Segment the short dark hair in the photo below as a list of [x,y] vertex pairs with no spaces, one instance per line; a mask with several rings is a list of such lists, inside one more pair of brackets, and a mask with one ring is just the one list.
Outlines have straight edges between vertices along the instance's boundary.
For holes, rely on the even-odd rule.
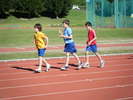
[[91,26],[92,28],[92,23],[88,21],[85,23],[85,26]]
[[42,31],[42,25],[38,23],[34,25],[34,28],[36,28],[40,31]]
[[65,20],[61,23],[64,23],[68,25],[70,25],[70,21],[66,19],[67,20]]

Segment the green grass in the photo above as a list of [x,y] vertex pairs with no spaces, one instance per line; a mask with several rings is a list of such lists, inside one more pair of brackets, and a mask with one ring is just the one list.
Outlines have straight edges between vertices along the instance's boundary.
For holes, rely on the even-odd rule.
[[133,37],[133,32],[132,34],[133,28],[129,28],[117,29],[113,28],[115,29],[103,28],[99,28],[101,29],[97,29],[97,37],[102,40],[102,39],[107,40],[121,40],[132,39]]
[[[38,58],[37,53],[35,52],[24,52],[26,53],[22,52],[24,53],[10,53],[0,54],[0,60],[5,60],[20,59],[25,59],[23,58],[27,59],[34,58]],[[102,50],[101,49],[100,54],[105,54],[120,53],[133,53],[132,50],[133,52],[133,48],[129,49],[120,49],[122,50],[117,49],[113,50],[114,49]],[[59,57],[64,56],[65,58],[65,54],[64,54],[62,49],[62,51],[58,50],[60,51],[53,52],[49,51],[51,52],[47,51],[46,56],[47,57]],[[79,51],[78,54],[80,56],[84,56],[85,51],[84,53],[84,51],[80,49],[81,50],[77,50]],[[92,55],[91,52],[90,55]]]
[[83,26],[83,25],[85,22],[86,21],[85,10],[77,10],[79,11],[75,10],[71,10],[69,13],[69,15],[64,18],[54,19],[46,17],[34,18],[30,19],[18,18],[20,19],[13,17],[15,16],[11,16],[6,19],[1,20],[0,23],[1,26],[0,27],[33,27],[35,23],[40,23],[44,26],[58,26],[64,19],[68,19],[71,20],[71,25],[74,26]]
[[[2,19],[0,22],[0,28],[10,28],[8,29],[0,29],[0,47],[12,47],[30,46],[30,48],[33,44],[32,43],[33,34],[34,34],[33,28],[34,24],[39,23],[41,23],[44,28],[43,30],[49,37],[50,45],[58,45],[62,44],[62,39],[59,39],[58,36],[58,28],[50,29],[46,28],[48,27],[57,26],[61,24],[64,19],[66,19],[66,18],[71,20],[71,25],[74,26],[78,26],[84,25],[85,19],[85,10],[81,10],[79,11],[75,10],[71,10],[69,15],[65,18],[57,19],[53,19],[46,17],[35,18],[29,19],[21,19],[23,18],[18,19],[12,16],[11,16],[6,19]],[[23,27],[28,27],[28,29],[19,29],[21,28],[25,28]],[[9,29],[11,28],[18,28],[16,29]]]
[[[77,45],[85,45],[85,43],[87,39],[87,33],[85,27],[83,27],[86,20],[85,15],[85,11],[83,10],[78,11],[76,10],[71,10],[69,14],[66,18],[58,19],[53,19],[45,17],[36,18],[30,19],[18,19],[12,16],[6,19],[2,19],[0,22],[0,28],[4,28],[2,29],[0,29],[0,47],[33,47],[34,45],[32,42],[32,40],[34,32],[33,27],[35,23],[41,23],[43,27],[43,32],[47,34],[49,38],[49,45],[52,46],[63,45],[63,39],[59,38],[58,35],[58,27],[64,19],[69,19],[71,20],[71,24],[73,31],[73,36],[75,41]],[[118,29],[112,28],[96,28],[97,37],[97,41],[101,43],[110,43],[114,41],[114,43],[117,42],[121,43],[121,40],[124,40],[124,43],[127,41],[133,42],[133,28],[123,28]],[[32,58],[37,57],[36,54],[37,53],[29,52],[27,53],[18,53],[0,54],[0,60],[5,59],[9,59],[28,58]],[[129,52],[133,51],[131,49],[127,50],[125,49],[123,49],[118,51],[118,50],[110,51],[106,50],[102,52],[104,53],[123,52]],[[64,55],[63,52],[50,52],[50,53],[46,55],[50,57],[57,56],[62,56]],[[107,17],[106,21],[109,21],[110,25],[112,19],[108,18]],[[82,55],[83,51],[78,54]],[[5,27],[9,29],[4,29]],[[27,29],[22,29],[22,28],[26,28]],[[14,29],[10,29],[11,28],[15,28]]]
[[[28,47],[26,46],[30,47],[33,46],[32,40],[34,32],[33,29],[13,29],[7,30],[3,29],[5,30],[0,30],[0,47]],[[98,28],[97,30],[96,28],[97,36],[97,40],[100,41],[109,41],[118,40],[116,41],[123,40],[130,40],[128,39],[132,40],[133,38],[133,30],[132,28],[128,29],[129,28],[121,29],[112,29],[102,28]],[[49,39],[49,45],[62,45],[63,43],[63,39],[59,38],[58,35],[58,28],[53,28],[49,29],[45,28],[44,30],[44,34],[45,33],[48,35]],[[86,39],[87,33],[85,28],[73,28],[73,34],[74,40],[75,40],[77,44],[84,44],[87,38]]]
[[[85,10],[71,10],[68,16],[66,16],[66,18],[58,19],[53,19],[45,17],[36,18],[30,19],[18,19],[12,16],[9,17],[9,18],[1,20],[0,23],[0,28],[4,27],[13,28],[19,28],[17,29],[0,29],[0,47],[22,47],[22,46],[26,47],[33,46],[32,41],[33,36],[34,32],[33,28],[34,24],[39,22],[40,23],[43,25],[43,32],[47,34],[49,37],[49,45],[62,45],[63,43],[62,39],[58,38],[58,27],[54,27],[52,28],[48,26],[55,26],[61,24],[62,21],[67,18],[68,19],[72,20],[71,21],[71,25],[74,26],[80,26],[80,27],[73,28],[73,30],[74,40],[79,44],[84,44],[86,40],[87,33],[85,28],[83,27],[86,20],[85,15]],[[133,38],[133,28],[116,29],[102,28],[96,28],[97,36],[98,41],[115,40],[128,40]],[[20,29],[24,27],[29,27],[26,29]],[[107,19],[109,19],[108,17]]]

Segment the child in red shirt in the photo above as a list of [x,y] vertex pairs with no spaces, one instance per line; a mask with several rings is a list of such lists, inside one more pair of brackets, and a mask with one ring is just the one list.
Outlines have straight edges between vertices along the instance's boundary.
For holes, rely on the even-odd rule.
[[[93,52],[96,56],[98,59],[100,63],[100,68],[103,68],[104,66],[104,61],[101,57],[99,53],[97,51],[96,37],[96,35],[95,31],[92,27],[92,24],[90,22],[86,22],[85,25],[86,29],[87,27],[88,35],[88,40],[86,42],[87,46],[86,47],[86,54],[85,55],[86,61],[82,66],[83,68],[88,67],[90,67],[89,62],[89,55],[88,57],[89,52]],[[77,68],[79,69],[82,67],[80,66]]]

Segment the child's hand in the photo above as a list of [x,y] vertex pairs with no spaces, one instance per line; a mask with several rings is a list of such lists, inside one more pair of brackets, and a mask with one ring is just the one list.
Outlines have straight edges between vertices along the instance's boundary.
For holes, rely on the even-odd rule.
[[44,47],[47,48],[47,45]]
[[89,46],[91,43],[87,41],[86,44]]
[[63,34],[59,34],[59,35],[60,38],[64,38],[64,35]]
[[88,41],[88,45],[91,45],[90,41],[89,43]]
[[59,28],[59,34],[62,34],[62,32]]
[[61,38],[65,37],[64,36],[61,30],[59,28],[59,37]]
[[35,41],[33,39],[32,43],[35,44]]

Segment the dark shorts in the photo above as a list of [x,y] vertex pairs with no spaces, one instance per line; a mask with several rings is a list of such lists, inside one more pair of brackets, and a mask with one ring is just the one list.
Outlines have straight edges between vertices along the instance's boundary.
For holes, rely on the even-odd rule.
[[38,49],[38,56],[45,56],[46,50],[45,48],[41,49]]
[[77,51],[76,46],[75,48],[75,43],[73,42],[71,43],[69,43],[65,44],[64,51],[65,52],[76,53]]
[[86,51],[87,51],[95,53],[97,52],[97,46],[95,45],[91,45],[86,47]]

